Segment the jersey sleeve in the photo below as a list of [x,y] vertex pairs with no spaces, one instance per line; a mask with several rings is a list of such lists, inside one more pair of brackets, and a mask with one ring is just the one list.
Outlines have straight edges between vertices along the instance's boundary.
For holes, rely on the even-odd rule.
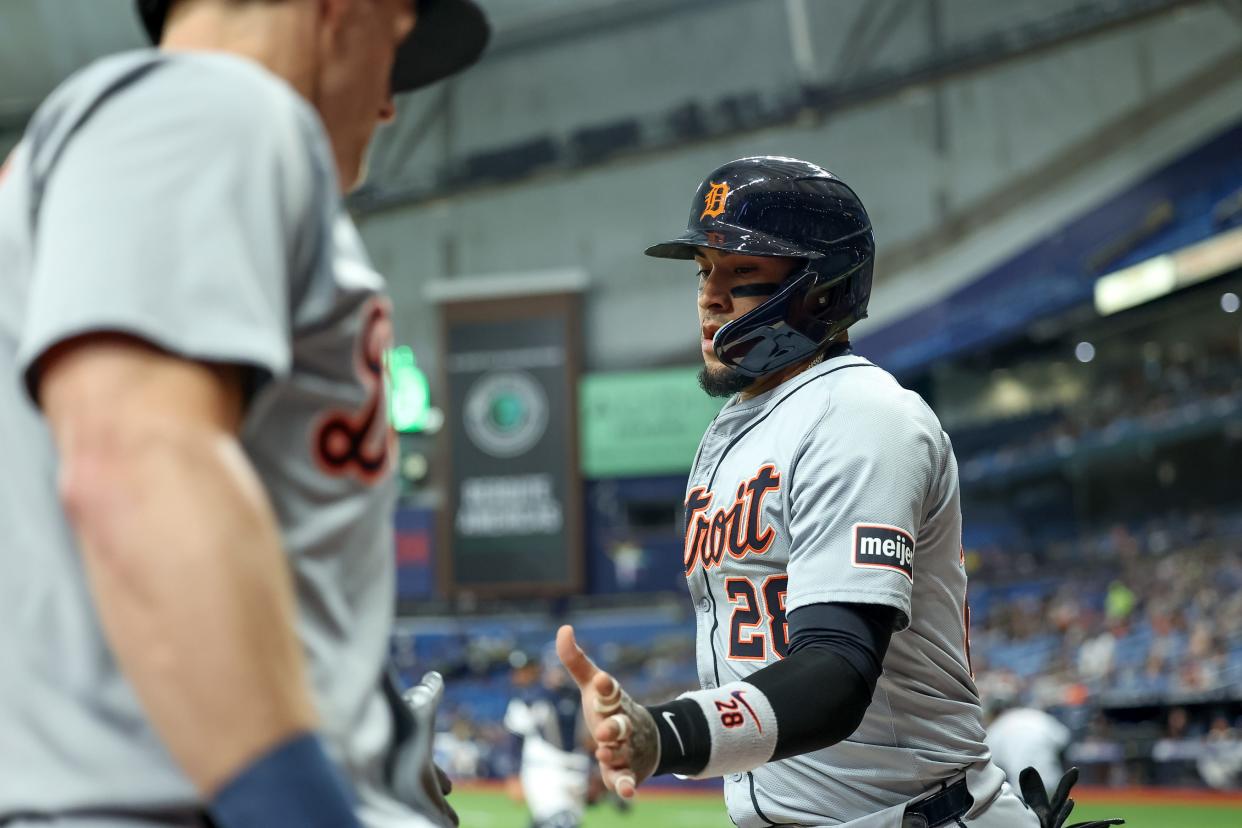
[[792,462],[789,507],[791,545],[786,611],[813,604],[836,602],[885,605],[898,609],[897,629],[904,629],[910,622],[912,584],[917,575],[918,533],[931,492],[944,464],[943,434],[934,418],[915,394],[894,387],[875,394],[835,392],[824,415],[807,432]]
[[286,374],[290,365],[290,286],[314,229],[315,161],[305,121],[292,91],[268,88],[274,81],[253,76],[255,70],[214,72],[192,65],[166,67],[98,102],[93,112],[64,143],[41,184],[42,197],[34,217],[34,267],[18,356],[28,390],[37,402],[38,359],[57,344],[86,333],[107,332],[131,335],[188,359],[239,364],[253,369],[258,380]]

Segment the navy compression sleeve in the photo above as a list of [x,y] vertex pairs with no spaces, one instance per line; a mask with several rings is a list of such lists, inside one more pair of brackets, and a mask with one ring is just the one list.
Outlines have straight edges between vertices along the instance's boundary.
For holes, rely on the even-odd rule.
[[[786,657],[753,673],[744,680],[764,693],[776,716],[778,737],[771,761],[818,750],[849,737],[858,727],[870,703],[899,611],[883,605],[830,603],[810,605],[791,612],[788,617],[790,642]],[[695,775],[704,769],[711,754],[710,728],[698,703],[684,698],[650,708],[661,737],[661,760],[656,772]],[[675,732],[673,721],[683,723]]]
[[788,615],[790,643],[786,658],[752,674],[746,680],[764,692],[777,715],[779,735],[773,761],[826,747],[848,737],[856,730],[870,704],[899,610],[877,604],[812,604],[795,610]]

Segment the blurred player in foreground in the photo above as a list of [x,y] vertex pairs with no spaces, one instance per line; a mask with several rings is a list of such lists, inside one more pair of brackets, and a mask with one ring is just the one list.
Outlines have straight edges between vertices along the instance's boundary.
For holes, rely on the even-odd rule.
[[142,21],[163,46],[104,58],[64,82],[37,111],[0,180],[0,413],[6,452],[0,521],[0,824],[7,826],[216,826],[220,828],[411,826],[448,821],[429,762],[426,726],[439,694],[438,676],[415,690],[412,716],[383,677],[392,610],[392,444],[385,416],[382,363],[392,333],[384,282],[371,268],[340,197],[358,183],[371,134],[394,115],[393,94],[433,82],[474,62],[488,37],[487,21],[466,0],[314,0],[140,0]]
[[593,768],[587,748],[589,738],[582,726],[580,695],[559,664],[543,666],[535,656],[515,651],[513,681],[519,692],[509,703],[503,724],[515,737],[522,797],[531,813],[531,828],[576,828],[581,822],[587,801],[589,777]]
[[647,250],[647,255],[696,263],[703,390],[730,398],[701,441],[688,481],[684,566],[698,621],[697,655],[701,689],[649,709],[636,704],[577,647],[570,626],[558,634],[558,652],[580,687],[605,779],[624,795],[653,774],[677,773],[694,777],[723,777],[729,817],[741,828],[774,825],[926,828],[947,825],[993,828],[1059,828],[1069,811],[1042,801],[1029,810],[988,759],[977,691],[971,677],[957,470],[950,443],[933,412],[885,371],[852,353],[846,330],[867,313],[874,253],[870,219],[853,189],[820,167],[790,158],[759,157],[737,160],[710,173],[693,198],[687,232]]

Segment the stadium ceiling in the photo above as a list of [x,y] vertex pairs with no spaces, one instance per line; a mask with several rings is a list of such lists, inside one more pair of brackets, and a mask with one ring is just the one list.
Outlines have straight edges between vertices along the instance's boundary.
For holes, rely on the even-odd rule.
[[[0,4],[0,150],[7,146],[3,139],[21,130],[41,100],[70,73],[100,56],[145,45],[133,8],[133,0],[3,0]],[[493,22],[496,33],[493,47],[505,51],[538,48],[541,43],[577,33],[583,25],[600,26],[641,20],[689,5],[702,5],[739,0],[480,0]]]
[[[567,10],[553,17],[517,17],[500,30],[489,52],[492,59],[605,37],[625,27],[668,25],[677,17],[692,21],[694,12],[763,1],[790,33],[790,56],[799,70],[800,82],[772,87],[769,80],[745,78],[757,86],[738,89],[717,99],[704,99],[700,90],[687,88],[685,99],[667,109],[638,113],[617,111],[607,120],[564,127],[515,143],[479,148],[467,153],[453,151],[429,165],[418,158],[417,149],[436,129],[437,121],[451,120],[452,88],[441,88],[437,101],[425,109],[399,112],[395,127],[380,135],[371,158],[374,177],[350,198],[350,209],[361,214],[429,201],[471,189],[510,184],[537,175],[566,173],[635,154],[677,151],[690,145],[788,125],[865,105],[885,96],[967,75],[1183,9],[1209,0],[1104,0],[1052,4],[1041,14],[1028,5],[990,19],[965,39],[947,40],[944,32],[946,16],[964,12],[968,0],[874,0],[852,5],[832,23],[847,31],[840,54],[813,55],[817,44],[796,34],[816,0],[630,0],[624,3],[544,1]],[[929,48],[898,64],[877,61],[874,54],[905,24],[926,31]],[[1242,0],[1214,0],[1235,10]]]
[[[140,46],[145,42],[133,11],[133,0],[3,0],[0,4],[0,153],[12,145],[39,102],[72,71],[103,55]],[[653,23],[667,17],[754,0],[479,0],[493,20],[496,35],[488,54],[495,57],[552,46],[565,40],[614,31],[621,27]],[[1206,0],[1098,0],[1083,5],[1081,20],[1063,20],[1056,37],[1081,36],[1184,5]],[[874,1],[862,17],[871,17],[881,6],[885,15],[919,14],[928,5],[941,5],[945,0],[894,0],[888,2]],[[1021,47],[1023,31],[997,32],[991,43],[997,54],[971,54],[970,65],[1011,56],[1015,46]],[[1238,9],[1242,0],[1216,0]],[[783,0],[790,7],[816,0]]]

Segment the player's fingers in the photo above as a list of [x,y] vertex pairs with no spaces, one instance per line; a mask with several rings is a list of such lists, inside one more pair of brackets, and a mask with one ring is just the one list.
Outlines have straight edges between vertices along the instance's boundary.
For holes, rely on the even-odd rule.
[[611,745],[597,749],[595,756],[601,768],[617,771],[631,769],[630,751],[619,746]]
[[596,694],[593,700],[593,707],[595,712],[602,716],[608,716],[617,712],[621,707],[622,693],[619,683],[610,675],[601,671],[597,671],[590,686]]
[[556,639],[556,650],[559,658],[566,669],[581,689],[586,689],[590,681],[599,671],[597,667],[577,644],[572,626],[564,625],[559,628]]
[[600,770],[600,776],[607,788],[615,791],[617,783],[621,777],[626,775],[633,776],[632,770],[625,766],[612,767],[601,765]]
[[632,724],[628,716],[622,713],[617,713],[610,716],[599,724],[594,731],[594,736],[597,742],[604,744],[619,743],[627,739],[632,731]]
[[618,772],[614,780],[614,789],[619,796],[623,799],[632,799],[636,792],[636,782],[633,773],[628,771]]

